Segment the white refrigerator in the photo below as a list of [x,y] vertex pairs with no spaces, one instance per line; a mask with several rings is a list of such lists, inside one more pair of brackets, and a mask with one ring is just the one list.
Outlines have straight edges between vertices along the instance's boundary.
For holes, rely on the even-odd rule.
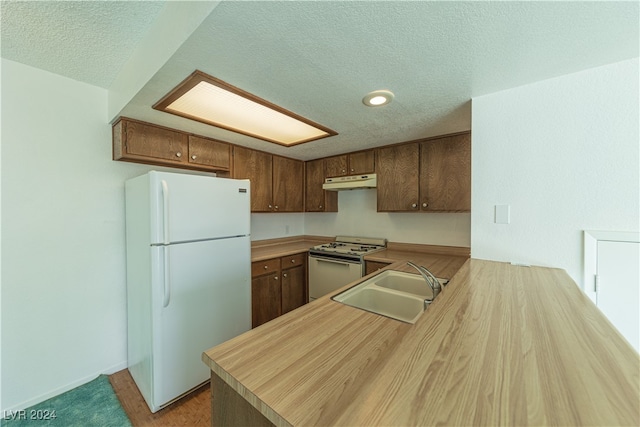
[[152,171],[142,176],[128,180],[125,185],[127,284],[128,369],[152,412],[157,411],[209,379],[210,372],[200,358],[204,351],[246,331],[251,328],[250,225],[250,181]]

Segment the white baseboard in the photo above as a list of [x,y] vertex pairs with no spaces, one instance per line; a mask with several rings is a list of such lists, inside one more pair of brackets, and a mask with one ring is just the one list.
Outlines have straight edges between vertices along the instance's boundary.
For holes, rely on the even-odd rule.
[[12,411],[24,410],[25,409],[80,386],[85,384],[95,379],[101,374],[110,375],[127,367],[127,361],[125,360],[105,369],[90,375],[84,377],[60,387],[40,395],[31,399],[27,400],[8,408],[4,408],[0,409],[0,414],[3,414]]

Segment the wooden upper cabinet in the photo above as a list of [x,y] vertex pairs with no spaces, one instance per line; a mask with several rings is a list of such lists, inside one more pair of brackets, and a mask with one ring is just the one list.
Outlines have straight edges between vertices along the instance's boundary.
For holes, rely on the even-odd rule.
[[188,145],[189,151],[188,161],[193,164],[207,166],[220,171],[229,171],[231,163],[231,145],[227,143],[211,139],[193,135],[189,135]]
[[359,152],[351,153],[348,156],[349,170],[349,174],[367,174],[375,172],[375,154],[374,150],[368,150]]
[[303,212],[304,190],[304,162],[297,160],[277,156],[273,156],[273,199],[272,204],[274,212]]
[[272,203],[273,199],[272,186],[272,157],[270,154],[238,146],[235,146],[233,152],[233,178],[240,179],[249,179],[251,183],[251,212],[271,212],[273,208]]
[[326,177],[331,177],[353,175],[371,173],[375,173],[375,157],[374,150],[366,150],[368,151],[363,151],[325,158],[325,167]]
[[233,150],[233,178],[240,179],[249,179],[251,183],[251,212],[303,212],[304,193],[304,162],[297,160],[286,158],[247,148],[235,146]]
[[305,183],[305,211],[310,212],[337,212],[338,204],[338,194],[334,191],[327,191],[322,188],[326,176],[325,167],[325,159],[316,159],[318,160],[307,161],[305,171],[306,176]]
[[420,160],[418,143],[411,143],[377,149],[376,158],[377,188],[377,210],[386,212],[401,211],[419,211],[419,180],[418,176]]
[[113,159],[188,169],[194,169],[215,172],[222,176],[227,176],[230,169],[230,155],[231,145],[227,143],[193,135],[183,132],[127,118],[121,118],[113,125]]
[[420,174],[420,199],[421,209],[425,211],[445,211],[450,212],[454,211],[469,212],[471,208],[471,139],[470,134],[462,134],[443,138],[420,142],[421,157]]
[[187,163],[188,143],[188,134],[141,122],[122,119],[115,124],[113,130],[113,160],[124,160],[166,165],[178,165]]
[[324,159],[325,161],[325,177],[343,176],[348,174],[348,160],[347,155],[341,155],[339,156],[329,157]]

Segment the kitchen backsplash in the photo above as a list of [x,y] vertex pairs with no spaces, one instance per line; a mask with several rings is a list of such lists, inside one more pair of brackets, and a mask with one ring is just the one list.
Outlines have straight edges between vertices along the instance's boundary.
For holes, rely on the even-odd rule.
[[376,208],[376,189],[339,192],[339,212],[335,213],[251,214],[251,240],[260,240],[301,235],[321,235],[325,236],[346,235],[369,237],[382,237],[395,242],[430,244],[437,245],[470,247],[470,213],[377,213]]

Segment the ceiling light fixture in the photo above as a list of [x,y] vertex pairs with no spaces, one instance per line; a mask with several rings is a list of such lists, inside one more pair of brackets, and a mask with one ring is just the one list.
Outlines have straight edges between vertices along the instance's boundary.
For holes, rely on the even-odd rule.
[[291,146],[335,135],[337,132],[316,123],[216,78],[197,70],[153,106],[154,109],[170,113],[245,135],[285,146]]
[[372,92],[371,92],[364,97],[362,101],[365,105],[372,107],[376,107],[386,105],[390,103],[393,99],[394,95],[391,91],[387,90],[377,90]]

